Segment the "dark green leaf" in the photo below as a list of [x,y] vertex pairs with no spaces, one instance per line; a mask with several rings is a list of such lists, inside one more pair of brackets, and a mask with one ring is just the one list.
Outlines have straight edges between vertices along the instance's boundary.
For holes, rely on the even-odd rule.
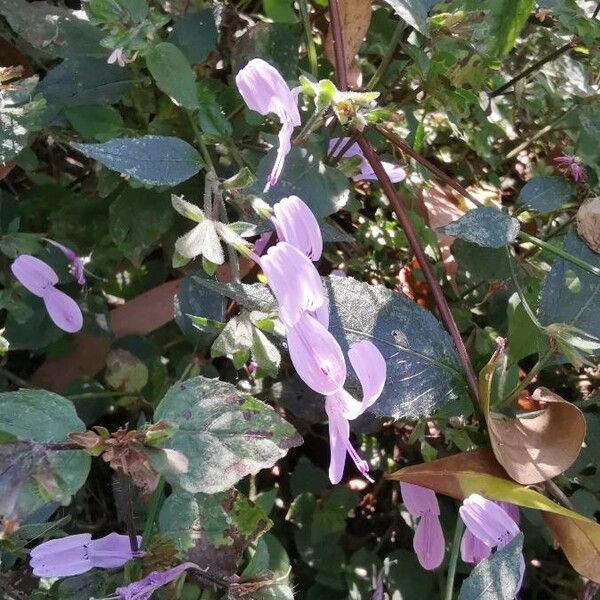
[[162,419],[178,424],[179,430],[169,439],[168,446],[184,454],[190,463],[187,473],[166,476],[167,480],[189,492],[213,493],[226,490],[246,475],[271,466],[287,453],[288,449],[298,445],[303,441],[291,425],[282,419],[272,408],[249,395],[239,391],[231,384],[202,377],[197,377],[173,386],[158,406],[155,415],[156,422]]
[[[50,497],[66,501],[85,483],[90,466],[90,456],[80,451],[48,451],[34,442],[66,442],[68,432],[85,430],[85,425],[78,417],[71,402],[56,394],[42,390],[22,390],[0,394],[0,430],[18,438],[19,442],[0,444],[0,451],[8,450],[6,457],[11,462],[6,465],[3,455],[0,470],[0,495],[5,503],[8,492],[16,493],[17,511],[20,516],[28,515],[47,502]],[[10,485],[5,489],[6,477],[13,481],[22,469],[25,473],[25,480],[17,487]],[[11,447],[15,447],[15,451],[11,453]]]
[[528,181],[519,194],[518,203],[528,208],[544,213],[551,212],[558,209],[570,200],[573,192],[573,187],[571,183],[563,177],[551,176],[537,176]]
[[84,105],[65,108],[63,112],[73,129],[85,139],[103,142],[115,137],[121,134],[123,130],[123,120],[120,113],[116,109],[111,106],[105,105]]
[[398,591],[402,600],[422,600],[435,597],[435,591],[437,588],[437,581],[435,576],[432,572],[424,570],[418,562],[414,552],[404,549],[398,549],[387,557],[384,567],[385,582],[388,589]]
[[227,491],[210,495],[204,494],[193,495],[182,490],[178,490],[167,498],[160,512],[159,521],[161,535],[173,543],[178,550],[185,553],[185,558],[219,577],[229,577],[235,574],[244,549],[273,524],[260,508],[235,489]]
[[208,87],[201,85],[198,90],[199,108],[197,115],[198,124],[204,133],[209,136],[218,139],[229,139],[231,135],[232,129],[231,125],[224,115],[223,110],[217,101],[214,93]]
[[509,217],[497,209],[489,207],[484,207],[471,210],[461,217],[448,225],[438,229],[441,233],[459,238],[483,247],[499,248],[514,241],[519,231],[519,224],[517,220]]
[[49,71],[38,87],[38,91],[44,96],[48,105],[44,118],[47,123],[53,122],[57,117],[61,109],[71,106],[98,104],[113,104],[119,101],[129,90],[132,84],[130,69],[108,64],[104,58],[97,58],[83,57],[67,59]]
[[293,0],[263,0],[263,6],[266,16],[270,19],[276,22],[292,24],[299,22],[293,6]]
[[[555,323],[564,323],[578,328],[590,335],[600,338],[600,278],[562,259],[555,260],[543,286],[540,298],[538,313],[539,319],[543,326]],[[600,269],[600,254],[593,252],[574,232],[565,237],[564,246],[566,251]]]
[[88,600],[91,598],[104,597],[108,591],[108,574],[104,571],[97,568],[92,571],[76,576],[63,579],[58,586],[58,600]]
[[192,110],[199,106],[196,88],[195,76],[186,57],[177,46],[167,42],[161,42],[152,48],[146,56],[146,62],[148,69],[154,78],[159,89],[169,96],[176,105]]
[[304,200],[318,218],[323,218],[338,211],[346,205],[350,196],[347,179],[339,170],[326,166],[319,157],[307,149],[294,147],[287,156],[280,180],[276,186],[271,187],[267,193],[263,193],[268,175],[271,171],[276,155],[276,149],[271,150],[260,162],[256,172],[257,182],[249,189],[250,193],[258,194],[272,205],[287,196],[296,195]]
[[534,0],[492,0],[490,9],[487,15],[487,19],[489,23],[489,32],[488,51],[492,57],[502,56],[508,53],[513,47],[531,12],[534,8],[535,3]]
[[523,534],[519,534],[506,546],[478,564],[462,585],[459,595],[458,600],[513,600],[519,591],[520,573],[521,568],[524,568],[522,551],[523,541]]
[[427,35],[428,31],[427,22],[427,6],[423,0],[385,0],[406,23],[424,35]]
[[458,264],[459,270],[459,276],[465,280],[466,285],[473,285],[485,281],[504,280],[511,276],[510,267],[505,249],[487,248],[472,244],[458,238],[452,245],[452,252]]
[[208,8],[187,15],[177,20],[169,37],[170,41],[180,48],[191,64],[201,64],[215,48],[217,43],[218,33],[212,8]]
[[[380,397],[370,409],[375,415],[396,418],[416,417],[429,414],[452,399],[456,398],[464,387],[463,371],[452,341],[439,322],[432,314],[404,296],[381,286],[372,286],[349,277],[333,277],[324,279],[330,303],[330,330],[346,353],[350,344],[366,338],[376,345],[385,357],[387,365],[387,377],[384,389]],[[349,387],[356,397],[360,397],[360,387],[353,379]]]
[[89,144],[71,143],[72,146],[86,156],[97,160],[108,168],[130,176],[146,184],[161,186],[173,186],[186,180],[198,173],[201,167],[201,159],[199,153],[185,141],[173,137],[155,136],[147,135],[140,138],[115,138],[103,144]]
[[27,145],[29,134],[39,128],[41,119],[45,106],[45,101],[40,95],[33,96],[39,78],[36,76],[16,82],[5,88],[0,88],[0,165],[17,156]]
[[142,189],[134,189],[127,186],[110,206],[109,218],[111,235],[115,243],[127,258],[136,266],[140,266],[143,260],[163,234],[169,230],[173,220],[173,213],[170,202],[169,194]]
[[188,277],[182,280],[175,298],[174,308],[175,312],[175,321],[184,334],[193,342],[205,346],[215,339],[217,333],[208,331],[203,332],[193,325],[189,315],[199,316],[214,321],[223,322],[225,318],[225,302],[223,296],[199,284],[196,280],[204,278],[200,276]]

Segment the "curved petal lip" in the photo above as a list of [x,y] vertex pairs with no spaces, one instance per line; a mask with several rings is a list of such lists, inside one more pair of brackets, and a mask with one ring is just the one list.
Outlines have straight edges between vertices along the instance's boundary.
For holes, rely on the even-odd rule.
[[69,333],[74,333],[82,329],[83,323],[83,315],[79,306],[73,299],[63,292],[55,288],[50,288],[44,295],[43,300],[50,317],[57,327]]
[[58,277],[55,271],[51,267],[41,260],[31,255],[21,255],[14,260],[11,266],[11,270],[13,274],[22,285],[29,291],[35,295],[41,297],[46,293],[47,289],[58,283]]

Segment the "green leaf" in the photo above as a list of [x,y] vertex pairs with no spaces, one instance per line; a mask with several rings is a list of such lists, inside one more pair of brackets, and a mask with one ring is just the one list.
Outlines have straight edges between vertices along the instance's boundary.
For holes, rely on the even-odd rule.
[[194,74],[186,57],[176,46],[168,42],[161,42],[152,48],[146,56],[146,63],[149,70],[156,82],[159,89],[169,96],[174,103],[187,109],[193,110],[199,107]]
[[191,64],[199,64],[205,61],[208,56],[216,47],[218,37],[218,33],[212,8],[208,8],[187,15],[177,20],[174,25],[171,33],[169,39],[172,43],[179,47]]
[[10,495],[16,504],[16,513],[22,517],[27,516],[53,498],[66,502],[85,483],[90,467],[90,456],[81,451],[50,451],[35,442],[66,442],[68,432],[85,431],[85,424],[78,418],[72,403],[59,395],[43,390],[21,390],[0,394],[0,431],[16,437],[20,441],[0,444],[0,494],[2,509],[7,511],[7,504],[11,504]]
[[467,285],[473,285],[485,281],[504,280],[510,277],[511,273],[507,254],[504,248],[500,249],[496,248],[487,248],[458,239],[452,244],[452,252],[459,267],[459,274],[461,278],[466,280]]
[[472,209],[458,219],[443,227],[437,228],[440,233],[460,238],[483,247],[499,248],[514,241],[520,229],[517,219],[509,217],[497,209],[489,207]]
[[119,101],[130,89],[132,84],[131,70],[107,63],[105,58],[80,57],[67,59],[50,70],[38,86],[38,90],[46,99],[48,107],[44,117],[45,123],[51,123],[56,120],[61,110],[66,107],[95,104],[113,104]]
[[104,597],[108,591],[108,574],[104,571],[99,569],[95,569],[91,571],[83,574],[66,578],[61,581],[58,587],[58,600],[88,600],[91,598]]
[[15,157],[27,146],[29,134],[39,129],[42,114],[45,107],[45,100],[39,95],[34,96],[34,91],[38,82],[38,77],[34,76],[14,83],[9,86],[0,88],[0,165]]
[[205,346],[214,340],[216,336],[214,332],[198,330],[190,319],[190,315],[199,316],[214,321],[221,322],[225,320],[225,301],[221,295],[198,284],[197,280],[203,277],[197,275],[193,277],[188,276],[182,279],[174,301],[175,321],[181,330],[193,343]]
[[261,508],[235,489],[231,489],[227,491],[210,495],[200,493],[194,495],[178,489],[165,500],[159,515],[159,526],[161,535],[174,544],[178,551],[185,553],[185,559],[193,562],[214,575],[221,577],[229,577],[236,573],[240,560],[245,549],[263,533],[271,527],[272,523]]
[[513,540],[503,548],[495,552],[488,558],[479,563],[463,583],[457,600],[513,600],[516,596],[520,586],[520,571],[524,567],[522,550],[523,542],[523,534],[519,533]]
[[158,241],[171,227],[173,220],[169,194],[150,190],[130,188],[126,186],[115,201],[111,204],[109,213],[110,231],[114,242],[123,253],[134,265],[139,267],[144,259]]
[[[385,387],[380,397],[369,410],[378,416],[398,418],[411,418],[429,414],[460,394],[464,388],[464,373],[452,341],[440,323],[432,314],[404,296],[381,286],[372,286],[349,277],[334,277],[325,278],[325,286],[328,293],[330,305],[330,330],[346,353],[351,343],[365,339],[374,343],[385,357],[387,365],[387,375]],[[347,387],[355,397],[361,398],[360,386],[355,379],[351,379]]]
[[121,115],[116,109],[111,106],[103,105],[84,105],[65,108],[63,112],[73,129],[85,139],[103,142],[115,137],[122,133],[124,124]]
[[427,571],[420,566],[414,552],[404,549],[399,549],[390,554],[386,559],[384,565],[384,575],[387,588],[398,591],[402,600],[422,600],[426,598],[434,598],[437,587],[437,582],[434,573]]
[[[600,278],[562,259],[557,259],[553,263],[542,289],[539,303],[538,316],[542,325],[549,325],[553,323],[563,323],[577,328],[596,338],[600,338]],[[575,233],[571,233],[565,238],[564,249],[570,254],[587,262],[600,269],[600,254],[593,252]],[[577,280],[577,285],[573,285],[573,280]]]
[[193,147],[183,140],[173,137],[147,135],[139,138],[115,138],[103,144],[92,144],[70,143],[74,148],[86,156],[98,161],[108,168],[130,176],[146,184],[161,186],[174,186],[190,178],[199,172],[202,163],[200,155]]
[[386,3],[391,6],[398,15],[409,25],[424,35],[428,35],[427,18],[427,7],[423,0],[385,0]]
[[518,203],[526,208],[535,210],[542,213],[546,213],[551,212],[560,208],[569,201],[573,193],[573,187],[571,183],[563,177],[553,176],[537,176],[529,180],[521,190],[518,199]]
[[271,150],[268,154],[261,159],[256,172],[257,182],[247,191],[261,196],[264,200],[273,205],[286,196],[296,195],[303,199],[311,209],[317,218],[322,218],[336,212],[344,207],[348,201],[350,196],[348,185],[348,180],[339,170],[326,166],[316,154],[305,148],[293,147],[286,159],[280,180],[276,186],[271,187],[267,193],[263,193],[268,175],[271,171],[276,157],[276,149]]
[[224,115],[223,110],[217,101],[214,92],[204,85],[200,85],[198,90],[199,108],[196,118],[200,127],[205,134],[216,139],[228,139],[231,137],[232,129],[231,125]]
[[202,377],[198,377],[173,385],[155,411],[155,421],[164,420],[178,424],[179,430],[169,439],[168,446],[182,453],[188,458],[189,466],[187,473],[166,476],[167,480],[189,492],[213,493],[226,490],[248,474],[253,474],[276,463],[292,447],[297,446],[303,441],[291,425],[281,418],[272,408],[249,395],[239,391],[231,384]]
[[489,32],[488,51],[492,57],[502,56],[507,54],[513,47],[530,14],[534,8],[535,3],[534,0],[492,0],[490,10],[486,16],[490,28]]
[[263,8],[266,16],[270,19],[276,22],[283,23],[294,24],[298,22],[298,18],[293,7],[293,0],[263,0]]

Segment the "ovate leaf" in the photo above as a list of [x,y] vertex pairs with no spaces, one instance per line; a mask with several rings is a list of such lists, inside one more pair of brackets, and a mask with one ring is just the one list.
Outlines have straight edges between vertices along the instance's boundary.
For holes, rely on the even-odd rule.
[[416,484],[460,500],[472,494],[476,493],[492,500],[508,502],[519,506],[540,510],[544,519],[572,566],[584,577],[600,582],[600,525],[586,517],[557,504],[533,489],[521,485],[508,478],[505,472],[495,459],[491,450],[480,449],[404,468],[389,475],[390,479]]
[[427,22],[427,6],[423,0],[385,0],[406,23],[424,35],[427,35],[428,31]]
[[195,563],[212,574],[222,577],[232,576],[236,571],[244,550],[261,534],[273,525],[261,508],[235,489],[210,495],[200,493],[193,495],[179,489],[167,498],[160,512],[159,521],[161,535],[174,544],[177,549],[185,554],[185,559]]
[[211,51],[215,49],[217,43],[218,33],[212,8],[209,8],[191,13],[177,20],[168,39],[181,50],[191,64],[198,64],[203,62],[208,56]]
[[199,107],[196,89],[196,83],[194,74],[187,59],[178,47],[168,42],[161,42],[152,48],[146,56],[146,63],[149,70],[160,89],[172,99],[175,104],[191,110]]
[[558,209],[570,200],[573,192],[573,186],[568,180],[563,177],[551,176],[537,176],[528,181],[522,189],[519,195],[518,203],[527,208],[543,213],[551,212]]
[[491,0],[490,6],[490,10],[487,15],[490,32],[488,46],[489,53],[493,56],[501,56],[507,54],[514,46],[517,38],[525,24],[529,15],[533,9],[535,4],[534,0]]
[[269,406],[249,395],[238,390],[231,384],[202,377],[197,377],[174,385],[159,404],[155,413],[155,421],[164,420],[177,424],[180,429],[169,439],[168,447],[177,450],[186,456],[189,462],[188,473],[166,476],[168,481],[192,493],[214,493],[228,489],[247,474],[255,474],[260,470],[271,466],[287,453],[288,449],[299,445],[303,441],[291,425],[283,419]]
[[519,224],[517,220],[506,215],[497,209],[489,207],[484,207],[471,210],[458,219],[443,227],[437,228],[440,233],[460,238],[466,241],[484,247],[499,248],[514,241],[519,231]]
[[513,600],[519,590],[520,580],[520,574],[523,563],[522,549],[523,543],[523,535],[521,532],[508,544],[475,566],[468,578],[463,583],[457,600]]
[[148,135],[138,138],[115,138],[103,144],[91,144],[71,143],[72,146],[86,156],[97,160],[108,168],[130,176],[144,183],[152,185],[173,186],[186,180],[198,173],[201,167],[201,158],[198,152],[186,142],[174,137]]

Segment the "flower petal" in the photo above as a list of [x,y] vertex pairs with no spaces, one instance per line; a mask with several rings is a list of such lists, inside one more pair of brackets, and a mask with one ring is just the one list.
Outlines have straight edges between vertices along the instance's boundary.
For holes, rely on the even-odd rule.
[[336,484],[340,482],[343,476],[346,458],[346,445],[350,434],[348,421],[338,412],[332,402],[331,397],[327,397],[325,404],[325,408],[328,416],[329,422],[330,463],[329,468],[329,477],[332,484]]
[[199,225],[205,227],[205,234],[202,249],[202,255],[212,263],[220,265],[224,263],[225,259],[224,253],[220,239],[217,233],[215,222],[211,220],[207,219]]
[[38,577],[65,577],[79,574],[89,571],[93,566],[87,557],[87,547],[91,540],[91,534],[77,534],[58,539],[50,540],[39,545],[30,551],[30,565],[33,570],[33,574]]
[[43,297],[43,300],[50,317],[57,327],[69,333],[74,333],[80,330],[83,325],[83,316],[80,308],[76,302],[65,293],[53,287],[48,289]]
[[189,259],[193,259],[201,254],[206,234],[206,228],[203,226],[204,220],[187,233],[177,239],[175,243],[175,248],[178,253],[184,257]]
[[275,296],[279,305],[281,318],[287,327],[293,326],[305,311],[315,311],[325,303],[325,297],[322,283],[319,274],[310,260],[299,250],[287,242],[280,242],[273,247],[269,248],[264,256],[259,260],[269,285]]
[[[96,540],[92,540],[89,545],[89,558],[94,567],[103,568],[117,568],[122,566],[134,557],[128,536],[119,534],[113,532],[102,538]],[[141,542],[141,536],[137,536],[138,542],[138,546]]]
[[346,365],[342,351],[338,343],[329,331],[313,317],[307,314],[303,314],[293,327],[287,329],[287,340],[290,357],[299,376],[307,385],[320,394],[329,395],[339,390],[343,385],[346,378]]
[[30,255],[21,255],[14,260],[11,266],[12,273],[23,286],[29,291],[35,295],[41,297],[46,293],[47,289],[58,283],[58,276],[52,268],[40,259]]
[[435,515],[440,514],[438,501],[434,492],[428,488],[404,482],[400,482],[400,488],[403,501],[409,513],[414,517],[418,517],[427,513]]
[[317,261],[321,256],[323,248],[323,242],[320,227],[312,211],[298,196],[291,196],[283,199],[274,206],[274,216],[272,220],[278,236],[281,241],[287,241],[302,252],[313,261]]
[[492,549],[477,538],[467,527],[463,534],[460,547],[461,555],[462,560],[467,563],[477,564],[490,556]]
[[439,567],[443,561],[445,550],[445,544],[442,527],[438,516],[427,512],[420,519],[415,531],[413,546],[418,559],[422,567],[428,570],[433,570]]

